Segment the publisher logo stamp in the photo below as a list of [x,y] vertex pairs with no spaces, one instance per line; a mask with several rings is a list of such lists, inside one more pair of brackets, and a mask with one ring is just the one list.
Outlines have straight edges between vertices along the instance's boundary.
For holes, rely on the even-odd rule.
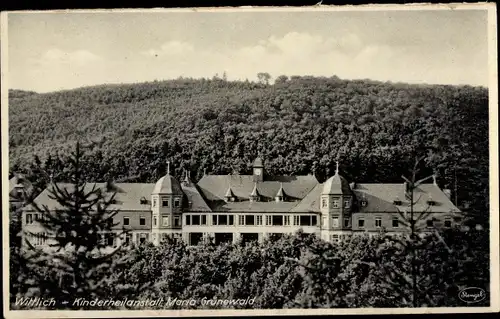
[[486,293],[484,289],[476,287],[468,287],[461,290],[458,295],[459,299],[465,302],[470,303],[476,303],[481,301],[485,299],[486,297]]

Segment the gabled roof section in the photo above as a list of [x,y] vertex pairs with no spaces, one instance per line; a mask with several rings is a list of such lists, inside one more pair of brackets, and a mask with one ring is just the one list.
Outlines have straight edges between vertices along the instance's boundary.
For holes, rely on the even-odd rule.
[[[155,185],[150,183],[113,183],[114,189],[112,192],[106,191],[106,183],[95,183],[95,187],[101,189],[108,198],[114,193],[115,195],[115,203],[110,205],[108,209],[130,211],[150,211],[150,197]],[[38,196],[34,200],[37,205],[41,206],[45,205],[50,210],[58,209],[62,208],[57,202],[49,197],[51,188],[53,187],[49,186]],[[58,188],[70,191],[74,188],[73,184],[65,183],[57,183]],[[94,185],[94,183],[87,183],[85,186],[85,191],[90,192]],[[143,197],[149,200],[145,203],[141,203],[141,198]],[[34,208],[30,204],[25,210],[33,210]]]
[[[234,195],[241,199],[248,199],[254,188],[255,183],[252,175],[205,175],[198,183],[199,188],[208,202],[212,201],[225,200],[225,193],[230,186]],[[267,179],[257,183],[257,191],[261,196],[273,201],[281,186],[288,197],[293,200],[300,200],[306,196],[318,183],[317,179],[312,175],[306,175],[302,176],[271,176]]]
[[211,210],[209,206],[207,204],[202,195],[195,184],[190,184],[188,185],[184,185],[183,184],[182,189],[184,193],[187,198],[189,205],[184,209],[187,211],[206,212],[210,212]]
[[291,212],[310,212],[319,213],[321,212],[320,207],[320,203],[323,184],[317,184],[296,206],[291,209]]
[[[388,212],[409,211],[410,207],[410,203],[405,194],[404,184],[356,184],[354,192],[359,202],[364,197],[367,202],[367,206],[359,207],[360,212]],[[415,212],[422,212],[426,211],[446,213],[449,212],[459,212],[459,210],[436,184],[421,184],[414,192],[414,198],[415,204],[413,207]],[[430,196],[435,203],[432,207],[427,202]],[[400,200],[402,205],[395,205],[394,200]]]

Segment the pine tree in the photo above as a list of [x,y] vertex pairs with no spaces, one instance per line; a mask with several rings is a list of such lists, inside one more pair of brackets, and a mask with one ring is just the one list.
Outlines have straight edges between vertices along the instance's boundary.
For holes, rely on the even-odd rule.
[[[109,281],[114,270],[122,261],[125,256],[123,246],[110,247],[117,242],[117,238],[125,235],[124,229],[118,233],[113,232],[113,217],[119,212],[111,207],[114,202],[115,193],[110,185],[104,190],[95,185],[88,185],[84,180],[84,173],[81,168],[81,160],[83,153],[78,142],[76,148],[69,160],[72,167],[70,183],[65,185],[52,184],[49,188],[49,197],[56,202],[58,207],[50,209],[46,205],[40,206],[34,201],[31,205],[39,215],[38,221],[44,229],[45,237],[49,247],[45,249],[36,248],[27,238],[26,243],[29,248],[26,257],[33,275],[26,281],[34,289],[29,289],[27,296],[37,295],[58,300],[56,307],[60,308],[83,309],[79,304],[72,302],[79,298],[90,299],[109,297],[114,287]],[[26,233],[30,239],[35,234]]]

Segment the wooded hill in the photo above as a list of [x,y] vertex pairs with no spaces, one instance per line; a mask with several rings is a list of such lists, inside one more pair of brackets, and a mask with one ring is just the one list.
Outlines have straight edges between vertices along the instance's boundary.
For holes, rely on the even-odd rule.
[[341,173],[350,181],[403,183],[401,175],[409,172],[416,156],[426,155],[419,177],[424,177],[435,172],[441,186],[456,190],[459,203],[470,202],[471,211],[487,219],[488,214],[489,163],[488,118],[488,90],[484,87],[398,84],[362,80],[350,81],[337,78],[301,77],[281,77],[273,84],[228,81],[221,79],[189,79],[122,85],[106,85],[42,94],[14,90],[9,95],[9,134],[11,171],[28,173],[41,188],[49,176],[40,174],[41,167],[57,181],[65,180],[67,157],[79,137],[88,147],[85,163],[88,181],[131,181],[154,182],[166,172],[166,161],[171,160],[171,169],[179,178],[187,168],[195,182],[205,173],[222,174],[235,172],[250,173],[252,160],[259,154],[265,158],[268,174],[315,174],[320,182],[334,174],[336,158],[340,160]]

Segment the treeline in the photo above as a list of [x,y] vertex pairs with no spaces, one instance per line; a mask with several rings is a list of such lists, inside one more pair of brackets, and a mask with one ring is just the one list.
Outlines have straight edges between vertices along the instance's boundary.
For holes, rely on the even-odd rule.
[[[166,160],[172,161],[172,170],[179,178],[184,168],[190,170],[192,179],[197,180],[204,174],[249,173],[252,160],[259,154],[265,158],[268,174],[315,174],[321,182],[334,173],[336,158],[340,160],[342,174],[350,181],[399,183],[417,155],[427,155],[421,175],[437,173],[440,186],[451,189],[460,206],[467,201],[470,211],[486,224],[488,218],[489,188],[488,93],[487,88],[466,86],[420,85],[384,83],[367,80],[348,81],[337,78],[299,77],[281,77],[274,85],[246,82],[232,82],[221,79],[184,79],[128,85],[106,85],[45,94],[23,94],[11,91],[9,111],[10,170],[27,173],[42,189],[52,173],[55,181],[66,181],[67,159],[65,155],[79,138],[90,150],[84,159],[89,182],[103,180],[154,182],[166,172]],[[41,175],[40,168],[48,173]]]
[[[484,289],[487,297],[473,306],[487,306],[489,302],[489,268],[488,231],[472,229],[468,232],[448,230],[439,236],[431,235],[423,241],[425,248],[418,251],[415,276],[418,280],[417,286],[413,287],[409,255],[403,253],[403,245],[408,239],[390,240],[382,234],[372,237],[367,235],[350,237],[341,243],[328,243],[314,236],[300,232],[277,239],[269,239],[261,243],[256,242],[218,245],[207,243],[194,247],[187,247],[184,243],[167,240],[157,247],[149,243],[134,247],[127,253],[128,259],[108,273],[94,271],[92,279],[100,284],[85,293],[96,298],[120,300],[155,300],[163,298],[163,305],[143,306],[123,305],[107,309],[164,309],[243,308],[251,309],[268,308],[331,308],[376,307],[449,307],[470,305],[459,298],[459,291],[470,286]],[[53,268],[35,268],[28,262],[20,262],[19,256],[14,253],[10,273],[15,273],[11,287],[11,303],[15,303],[16,298],[29,297],[60,298],[62,289],[57,280],[62,275]],[[253,299],[252,304],[220,305],[202,304],[202,300],[222,300],[227,299]],[[70,299],[68,304],[60,304],[45,309],[106,309],[87,305],[75,304]],[[166,304],[175,300],[195,300],[189,304]],[[37,288],[24,289],[28,282]],[[412,303],[415,289],[416,302]]]

